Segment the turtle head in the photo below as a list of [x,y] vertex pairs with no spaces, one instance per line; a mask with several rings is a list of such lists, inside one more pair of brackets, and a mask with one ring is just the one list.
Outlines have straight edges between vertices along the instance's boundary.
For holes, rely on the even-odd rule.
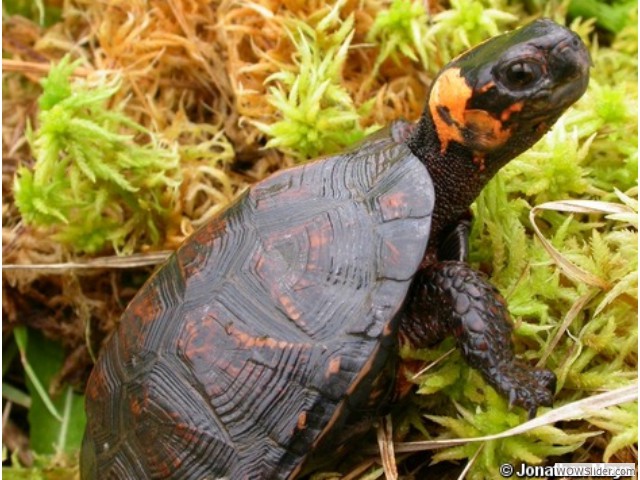
[[574,32],[547,19],[541,19],[509,33],[492,38],[460,56],[447,65],[434,80],[427,105],[420,121],[407,138],[407,144],[414,154],[424,162],[432,178],[437,198],[432,225],[432,237],[436,242],[438,231],[457,221],[461,214],[466,211],[484,186],[503,165],[536,143],[566,109],[583,95],[588,85],[590,60],[586,47]]
[[504,163],[530,147],[551,127],[564,110],[582,96],[588,84],[590,61],[585,45],[574,32],[547,19],[541,19],[509,33],[490,39],[455,59],[444,68],[433,83],[427,109],[436,132],[441,153],[445,153],[454,143],[468,151],[479,168],[488,168],[495,173]]

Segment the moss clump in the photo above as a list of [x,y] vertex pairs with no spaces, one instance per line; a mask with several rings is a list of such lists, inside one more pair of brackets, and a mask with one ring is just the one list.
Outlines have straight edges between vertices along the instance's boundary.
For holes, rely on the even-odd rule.
[[518,17],[507,11],[507,7],[504,2],[487,0],[452,0],[450,9],[438,13],[433,16],[433,25],[429,30],[428,34],[435,46],[434,55],[439,56],[439,62],[431,62],[440,65],[448,62],[456,55],[490,37],[498,35],[508,27],[515,27]]
[[335,152],[363,138],[366,132],[359,124],[360,116],[349,93],[341,84],[341,74],[354,33],[352,16],[340,23],[339,13],[344,1],[339,1],[327,15],[313,27],[301,21],[288,21],[287,31],[297,51],[296,68],[275,73],[266,79],[266,83],[277,82],[278,86],[269,88],[269,101],[281,115],[282,119],[269,125],[259,122],[255,122],[269,138],[266,147],[277,148],[297,159],[310,159],[322,154]]
[[383,61],[390,57],[396,63],[400,63],[400,56],[406,57],[415,62],[420,61],[425,70],[429,65],[428,50],[434,51],[434,47],[427,37],[429,31],[428,24],[428,16],[423,4],[409,0],[393,0],[388,10],[381,10],[377,16],[367,36],[367,40],[376,42],[379,46],[379,51],[372,74],[375,75]]
[[[175,148],[160,141],[147,130],[133,122],[117,108],[109,107],[109,100],[119,89],[121,83],[117,79],[92,87],[88,85],[71,85],[70,77],[78,62],[71,63],[68,56],[51,69],[48,77],[42,81],[43,91],[39,101],[37,129],[27,134],[35,159],[33,170],[23,166],[18,170],[14,186],[15,201],[25,223],[38,227],[52,227],[55,239],[69,246],[74,251],[91,253],[100,251],[108,244],[118,251],[132,252],[142,244],[157,245],[161,239],[161,233],[171,199],[167,194],[178,185],[178,156]],[[134,134],[145,135],[149,139],[145,145],[135,143]],[[134,133],[119,133],[124,130]]]

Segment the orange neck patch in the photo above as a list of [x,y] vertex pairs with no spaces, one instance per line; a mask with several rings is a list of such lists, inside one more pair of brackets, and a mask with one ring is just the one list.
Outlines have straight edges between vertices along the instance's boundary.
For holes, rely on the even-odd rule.
[[[504,122],[514,113],[520,111],[524,105],[520,102],[512,105],[503,111],[498,119],[485,110],[466,108],[474,92],[467,84],[459,68],[451,68],[440,75],[433,86],[429,100],[429,108],[441,146],[441,154],[446,151],[450,142],[454,141],[469,148],[476,159],[483,158],[486,153],[503,145],[511,135],[511,129],[504,126]],[[494,85],[490,83],[481,88],[480,93],[489,89]]]
[[467,84],[465,79],[460,75],[460,69],[451,68],[442,73],[437,79],[431,90],[429,101],[429,108],[441,146],[441,153],[445,152],[450,142],[455,141],[461,144],[465,144],[461,127],[465,124],[464,120],[467,102],[471,98],[473,91]]

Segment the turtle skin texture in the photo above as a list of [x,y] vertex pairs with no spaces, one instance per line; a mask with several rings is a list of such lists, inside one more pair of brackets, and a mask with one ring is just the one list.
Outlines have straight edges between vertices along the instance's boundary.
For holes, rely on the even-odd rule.
[[551,405],[556,379],[550,370],[533,368],[516,360],[511,347],[511,323],[505,301],[484,277],[467,265],[469,206],[486,182],[508,161],[531,146],[584,91],[588,77],[588,54],[575,34],[545,19],[484,43],[447,65],[435,80],[423,115],[416,125],[400,120],[348,151],[276,173],[245,192],[231,206],[192,235],[146,283],[127,308],[118,327],[101,352],[86,389],[87,424],[81,456],[82,479],[291,479],[299,476],[318,452],[336,452],[383,408],[403,395],[394,382],[400,368],[397,353],[400,343],[423,348],[453,334],[466,359],[509,401],[535,414],[537,407]]

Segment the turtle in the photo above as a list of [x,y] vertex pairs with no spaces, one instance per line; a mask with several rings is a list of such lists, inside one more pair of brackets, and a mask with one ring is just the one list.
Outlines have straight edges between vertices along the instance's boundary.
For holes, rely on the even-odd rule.
[[398,353],[401,346],[429,347],[452,335],[465,360],[510,403],[534,416],[540,406],[551,406],[555,390],[555,374],[516,359],[511,339],[512,323],[505,301],[484,275],[468,265],[471,204],[484,186],[505,164],[532,146],[587,89],[590,61],[585,45],[576,34],[548,19],[539,19],[520,28],[488,40],[449,62],[433,80],[424,111],[417,124],[399,119],[348,150],[274,173],[246,190],[229,207],[192,234],[150,278],[127,307],[118,326],[101,351],[86,387],[87,424],[81,454],[82,479],[166,478],[187,479],[294,479],[324,454],[341,451],[387,408],[407,394],[396,380],[403,368]]

